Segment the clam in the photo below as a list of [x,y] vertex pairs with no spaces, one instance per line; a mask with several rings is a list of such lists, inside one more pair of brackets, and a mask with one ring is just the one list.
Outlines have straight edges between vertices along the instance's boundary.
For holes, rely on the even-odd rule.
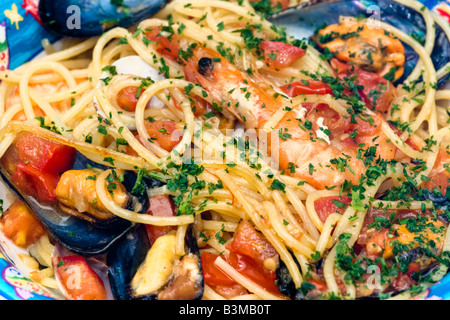
[[97,1],[87,0],[61,0],[57,1],[49,0],[41,0],[39,3],[39,15],[42,22],[45,26],[57,34],[69,37],[81,38],[98,36],[107,30],[114,27],[129,27],[153,15],[163,8],[168,1],[166,0],[125,0],[119,1],[101,0]]
[[[340,16],[358,17],[371,18],[375,24],[378,19],[394,26],[407,34],[412,35],[420,41],[424,41],[424,37],[426,33],[426,24],[421,14],[415,10],[391,0],[381,0],[377,1],[371,0],[366,1],[358,0],[337,0],[339,1],[311,2],[304,2],[300,6],[288,8],[277,13],[268,18],[272,22],[277,26],[286,28],[286,32],[292,36],[297,37],[313,38],[317,30],[324,27],[324,22],[328,25],[339,23]],[[431,54],[431,58],[436,70],[445,66],[450,60],[450,43],[445,33],[438,24],[432,31],[436,30],[436,38],[434,48]],[[409,46],[404,43],[404,50],[405,62],[403,76],[394,82],[396,84],[404,81],[412,71],[416,65],[418,60],[418,54]],[[445,84],[449,77],[448,75],[438,80],[438,88]]]
[[169,233],[159,237],[151,246],[144,225],[138,225],[131,231],[108,252],[107,259],[111,289],[116,300],[193,300],[202,298],[204,284],[199,253],[196,240],[191,226],[187,230],[185,238],[186,253],[181,256],[176,253],[175,248],[176,235]]

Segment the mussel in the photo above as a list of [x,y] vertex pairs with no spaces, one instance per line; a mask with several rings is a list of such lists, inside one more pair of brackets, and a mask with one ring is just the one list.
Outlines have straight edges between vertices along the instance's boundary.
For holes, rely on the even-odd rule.
[[[308,295],[308,291],[313,287],[309,287],[302,285],[300,288],[296,288],[291,275],[290,275],[289,271],[283,261],[281,261],[276,271],[277,280],[277,284],[279,289],[281,293],[289,297],[294,300],[312,300],[313,298]],[[317,271],[321,269],[323,265],[323,259],[320,259],[319,261],[311,265],[311,271],[317,273]],[[299,263],[293,255],[293,258],[299,268],[300,268]],[[306,283],[309,279],[305,279]]]
[[39,1],[39,15],[42,22],[47,28],[60,35],[79,38],[98,36],[110,28],[119,26],[125,28],[133,25],[153,15],[163,8],[168,0],[127,0],[117,1],[103,0],[97,1],[81,0],[65,0],[61,1],[45,0]]
[[[0,172],[5,184],[14,191],[17,196],[22,199],[31,207],[50,234],[59,242],[68,249],[79,254],[92,255],[105,252],[112,244],[126,233],[132,227],[134,223],[98,209],[97,215],[92,212],[80,212],[76,208],[83,208],[79,199],[77,204],[64,203],[59,201],[44,202],[38,197],[18,187],[13,179],[12,162],[4,159],[14,158],[16,145],[12,144],[1,160]],[[129,210],[140,213],[145,213],[149,205],[148,195],[145,190],[136,190],[135,186],[138,176],[136,172],[126,171],[123,175],[123,180],[121,184],[122,191],[125,195],[122,205]],[[88,159],[76,150],[74,162],[71,169],[76,174],[85,170],[92,172],[106,168]],[[163,183],[148,177],[143,180],[141,185],[145,188],[159,186]],[[66,192],[74,193],[73,189]],[[86,181],[90,181],[89,177]]]
[[169,233],[158,238],[151,245],[144,225],[138,225],[123,238],[117,242],[107,255],[107,264],[109,268],[109,279],[114,298],[118,300],[194,300],[202,298],[204,285],[198,245],[191,226],[187,230],[185,237],[186,254],[179,256],[174,252],[175,234]]
[[[295,37],[299,37],[312,38],[317,30],[324,27],[324,24],[331,25],[339,22],[339,16],[345,16],[370,18],[384,22],[392,25],[404,32],[415,37],[420,41],[424,40],[424,36],[426,33],[426,24],[421,14],[415,10],[391,0],[381,0],[377,1],[369,0],[339,0],[314,3],[303,2],[299,7],[291,7],[275,14],[268,19],[276,25],[286,28],[286,32]],[[436,32],[436,36],[434,48],[431,54],[431,58],[435,68],[437,70],[445,66],[450,60],[450,43],[445,33],[438,24],[432,29]],[[418,54],[409,46],[404,43],[405,51],[405,63],[403,76],[393,83],[402,83],[412,71],[416,65],[418,60]],[[438,88],[446,83],[449,77],[446,76],[438,80]]]

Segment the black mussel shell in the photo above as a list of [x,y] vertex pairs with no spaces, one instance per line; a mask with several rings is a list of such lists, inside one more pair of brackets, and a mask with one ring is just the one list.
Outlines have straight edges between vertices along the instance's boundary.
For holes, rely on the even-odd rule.
[[296,289],[293,281],[288,269],[287,268],[283,261],[280,260],[280,264],[276,271],[276,277],[279,291],[284,295],[288,296],[292,299],[299,300],[297,299],[296,298]]
[[[284,262],[280,260],[280,263],[276,271],[276,276],[278,288],[282,294],[287,296],[294,300],[308,300],[307,293],[303,288],[296,289],[292,277],[289,272]],[[320,269],[322,262],[323,264],[323,259],[321,259],[312,267],[316,270]],[[293,258],[299,268],[300,268],[299,263],[293,255]]]
[[[275,25],[285,27],[287,33],[295,37],[307,38],[313,36],[314,32],[323,26],[338,23],[340,16],[346,16],[361,17],[379,19],[396,27],[406,33],[424,41],[426,32],[426,27],[425,22],[421,14],[413,9],[391,0],[340,0],[336,1],[327,1],[309,4],[305,3],[298,7],[289,8],[269,18]],[[432,52],[431,57],[436,70],[445,66],[450,60],[450,43],[443,30],[436,24],[436,38],[434,48]],[[405,65],[404,74],[396,83],[402,83],[415,67],[419,58],[417,53],[409,46],[405,44]],[[441,78],[438,82],[438,88],[446,83],[449,76]]]
[[121,1],[103,0],[94,1],[90,0],[39,0],[39,15],[43,24],[52,31],[62,36],[81,38],[97,36],[111,28],[120,26],[126,28],[135,24],[153,15],[163,8],[168,1],[166,0],[125,0]]
[[434,203],[433,204],[442,206],[442,205],[446,204],[450,201],[445,195],[441,195],[443,194],[440,191],[438,192],[431,191],[427,189],[423,189],[422,192],[423,199],[430,200]]
[[[3,179],[16,194],[20,198],[24,200],[33,210],[50,234],[59,242],[69,250],[79,254],[91,255],[101,253],[107,250],[111,244],[125,234],[133,225],[130,221],[117,217],[104,221],[97,220],[93,223],[78,217],[70,215],[62,211],[57,204],[45,204],[38,201],[35,197],[25,194],[16,188],[6,170],[2,167],[0,172]],[[104,167],[88,159],[80,153],[77,152],[76,158],[72,169],[79,170],[84,169],[89,166],[105,169]]]
[[149,198],[147,192],[147,190],[164,186],[166,184],[161,181],[146,175],[141,176],[137,173],[133,171],[126,171],[123,175],[123,184],[131,196],[129,203],[127,205],[127,209],[139,213],[145,213],[148,211],[149,203]]
[[133,300],[129,287],[132,277],[137,271],[140,265],[144,260],[147,253],[151,246],[151,245],[146,232],[145,226],[140,224],[135,227],[129,232],[118,242],[113,247],[107,255],[107,264],[109,268],[108,275],[112,292],[115,299],[118,300]]
[[[151,244],[148,238],[144,224],[137,225],[120,240],[114,245],[107,255],[107,264],[109,268],[109,279],[113,295],[116,300],[157,300],[157,294],[153,294],[140,297],[134,296],[131,289],[130,284],[139,267],[145,259],[147,252],[151,249]],[[196,299],[202,299],[204,283],[197,242],[191,225],[186,232],[185,241],[188,248],[188,252],[198,256],[199,265],[198,265],[201,276],[198,281],[202,282],[198,286],[202,288]]]

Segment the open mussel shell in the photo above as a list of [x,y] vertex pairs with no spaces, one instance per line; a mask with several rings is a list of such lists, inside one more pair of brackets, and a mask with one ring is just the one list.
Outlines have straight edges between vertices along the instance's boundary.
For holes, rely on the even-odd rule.
[[[404,32],[417,38],[425,40],[426,30],[426,24],[421,14],[415,10],[391,0],[341,0],[337,1],[325,1],[311,4],[305,3],[299,6],[286,9],[269,18],[269,20],[278,26],[285,27],[288,34],[297,38],[308,38],[312,36],[317,29],[322,28],[324,24],[329,25],[339,23],[339,16],[363,17],[366,18],[377,19],[392,25]],[[445,66],[450,60],[450,43],[443,30],[437,24],[435,28],[436,34],[435,45],[431,54],[431,58],[435,68],[437,70]],[[402,83],[415,67],[419,58],[418,54],[409,46],[405,44],[405,67],[403,76],[395,82]],[[438,82],[438,87],[444,85],[450,76],[442,77]]]
[[68,37],[84,38],[87,37],[99,36],[108,29],[119,26],[125,28],[133,25],[153,15],[163,8],[168,0],[125,0],[121,1],[101,0],[97,1],[89,0],[39,0],[39,15],[44,25],[51,30],[58,34]]
[[[296,288],[293,280],[287,267],[283,261],[281,261],[276,271],[276,276],[278,288],[280,292],[284,295],[289,297],[293,300],[309,300],[308,296],[303,292],[302,288]],[[319,270],[323,265],[324,260],[321,259],[311,266],[313,271]],[[293,258],[299,268],[300,268],[299,264],[296,258],[293,255]]]
[[[433,274],[439,268],[439,262],[428,254],[425,250],[419,247],[399,254],[397,258],[398,261],[404,261],[405,266],[412,262],[417,263],[420,269],[417,276],[423,279],[431,279]],[[295,289],[295,285],[289,271],[283,261],[280,261],[280,264],[276,271],[278,287],[281,293],[289,297],[293,300],[309,300],[312,298],[308,296],[308,289],[304,290],[300,288]],[[323,268],[324,259],[320,259],[315,263],[310,265],[311,269],[311,272],[320,273]],[[380,292],[375,291],[367,296],[362,296],[356,298],[360,300],[377,300],[381,299]],[[389,288],[382,294],[388,294],[397,295],[409,290],[411,288],[406,288],[395,292]],[[309,281],[306,278],[305,281]],[[295,260],[297,264],[299,263]]]
[[[111,288],[113,295],[116,300],[157,300],[161,291],[165,290],[171,283],[173,276],[169,283],[162,287],[157,291],[145,295],[137,296],[133,293],[131,283],[152,246],[148,238],[145,226],[141,224],[137,225],[124,237],[114,245],[107,255],[107,262],[109,273],[109,279]],[[196,269],[195,287],[194,296],[187,298],[181,296],[173,295],[170,298],[176,300],[180,299],[185,300],[190,299],[194,300],[199,299],[203,296],[204,283],[198,247],[192,226],[187,229],[185,239],[185,243],[188,250],[185,256],[191,256],[197,261],[195,266],[190,266]],[[164,270],[159,271],[164,272]]]
[[297,295],[297,291],[295,287],[295,285],[289,271],[283,261],[280,261],[280,264],[276,271],[276,275],[278,287],[281,293],[289,297],[294,300],[302,300],[301,294]]
[[[35,198],[20,191],[13,183],[11,177],[5,169],[0,165],[0,173],[3,179],[19,198],[23,199],[33,210],[50,234],[60,243],[70,251],[80,254],[90,255],[102,253],[108,249],[114,242],[125,234],[134,224],[129,221],[118,217],[114,217],[105,221],[97,220],[94,222],[72,215],[62,211],[57,204],[46,204],[42,203]],[[77,152],[74,164],[72,169],[77,170],[84,169],[89,166],[96,167],[103,169],[103,166],[99,165]],[[148,206],[148,198],[146,194],[132,195],[132,198],[138,198],[134,200],[140,207],[139,213],[147,212]],[[131,193],[137,176],[135,172],[126,172],[124,185],[128,192]],[[131,203],[127,206],[134,206]]]

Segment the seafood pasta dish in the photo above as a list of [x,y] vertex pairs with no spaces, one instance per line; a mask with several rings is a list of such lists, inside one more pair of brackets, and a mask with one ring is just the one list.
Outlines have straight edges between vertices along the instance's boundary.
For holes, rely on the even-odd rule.
[[[409,299],[440,280],[448,272],[450,243],[447,234],[450,209],[449,169],[450,117],[447,107],[450,91],[444,87],[450,64],[437,68],[431,56],[437,42],[436,29],[449,38],[450,24],[414,0],[392,2],[424,19],[426,35],[420,40],[395,25],[358,16],[339,16],[339,23],[325,24],[309,39],[297,38],[272,22],[254,5],[258,2],[207,0],[176,0],[167,4],[161,11],[129,29],[118,27],[30,61],[14,70],[0,71],[0,161],[2,178],[15,193],[15,200],[3,205],[0,223],[2,238],[22,250],[21,259],[31,279],[67,299],[262,299],[275,300],[388,298]],[[410,51],[418,57],[412,68],[405,67]]]

